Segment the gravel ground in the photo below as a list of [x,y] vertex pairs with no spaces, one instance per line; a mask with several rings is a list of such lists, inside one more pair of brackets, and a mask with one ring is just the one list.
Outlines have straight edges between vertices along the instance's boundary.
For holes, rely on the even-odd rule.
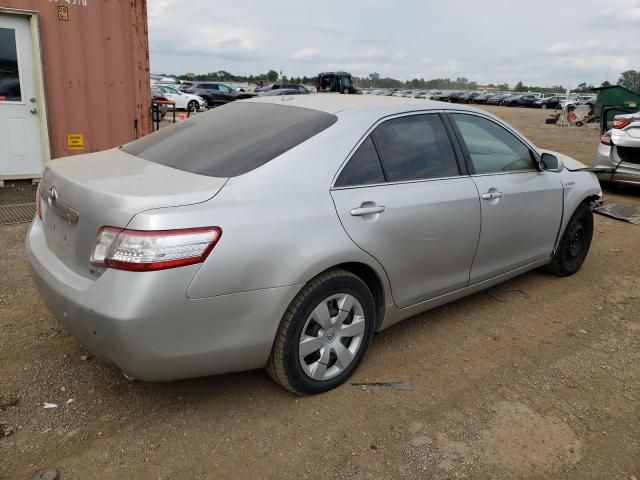
[[[346,385],[322,395],[300,399],[275,386],[262,371],[258,371],[162,384],[127,382],[118,371],[91,356],[55,322],[38,297],[28,273],[23,244],[28,225],[0,226],[0,479],[26,479],[42,467],[59,469],[62,480],[143,478],[164,479],[262,478],[285,479],[311,478],[504,479],[525,478],[640,479],[640,277],[640,227],[596,215],[595,243],[581,272],[563,280],[535,271],[479,294],[412,318],[378,335],[353,382],[408,381],[415,387],[412,391]],[[590,163],[599,137],[596,128],[562,128],[544,125],[545,111],[491,108],[538,144]],[[640,208],[640,189],[606,190],[606,198]],[[44,409],[44,402],[56,403],[58,408]]]

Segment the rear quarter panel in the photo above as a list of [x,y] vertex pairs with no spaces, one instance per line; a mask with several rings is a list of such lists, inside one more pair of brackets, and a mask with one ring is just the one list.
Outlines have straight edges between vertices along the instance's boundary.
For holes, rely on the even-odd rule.
[[302,285],[321,272],[338,264],[349,262],[365,263],[374,270],[382,282],[386,298],[391,298],[385,273],[377,261],[356,246],[342,228],[329,192],[332,180],[337,170],[359,138],[357,129],[346,127],[337,122],[334,126],[268,163],[246,174],[230,179],[214,199],[198,205],[145,211],[135,216],[128,227],[136,229],[165,229],[204,226],[219,226],[223,229],[221,238],[192,281],[187,292],[188,298],[202,298],[248,291],[294,285]]

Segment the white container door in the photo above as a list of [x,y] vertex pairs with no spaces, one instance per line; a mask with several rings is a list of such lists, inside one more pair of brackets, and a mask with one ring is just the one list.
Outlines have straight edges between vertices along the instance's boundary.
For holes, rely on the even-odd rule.
[[40,177],[44,165],[39,116],[37,107],[35,73],[31,33],[29,20],[24,16],[0,14],[0,181],[12,178],[33,178]]

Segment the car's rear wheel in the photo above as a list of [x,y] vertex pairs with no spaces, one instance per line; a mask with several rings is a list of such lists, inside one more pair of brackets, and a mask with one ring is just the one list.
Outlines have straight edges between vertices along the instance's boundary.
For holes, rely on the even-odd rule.
[[588,253],[592,239],[593,233],[593,215],[589,206],[585,204],[581,204],[576,210],[568,223],[557,250],[553,257],[549,268],[550,272],[557,276],[563,277],[572,275],[578,271],[582,265]]
[[373,297],[367,285],[358,277],[344,270],[334,270],[320,275],[308,283],[293,300],[282,319],[267,366],[268,373],[275,381],[293,393],[307,395],[327,391],[341,384],[349,378],[358,366],[368,348],[373,334],[375,318],[375,306]]

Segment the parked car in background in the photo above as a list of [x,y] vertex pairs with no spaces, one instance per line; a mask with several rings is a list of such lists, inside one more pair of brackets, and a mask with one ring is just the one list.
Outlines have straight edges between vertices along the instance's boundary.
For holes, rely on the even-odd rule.
[[509,94],[501,93],[500,94],[496,94],[488,98],[485,103],[488,105],[502,105],[504,100],[512,95]]
[[506,106],[514,106],[515,102],[521,97],[524,95],[522,94],[515,94],[508,96],[501,101],[501,105]]
[[271,96],[275,96],[296,95],[304,95],[309,94],[309,92],[296,89],[280,88],[279,89],[271,90],[259,93],[258,97]]
[[567,98],[560,103],[560,106],[563,107],[570,105],[588,105],[592,108],[596,107],[595,106],[597,97],[593,96],[575,96],[575,95]]
[[614,117],[613,128],[605,133],[602,137],[593,164],[593,168],[614,168],[614,173],[598,173],[598,177],[602,181],[640,185],[640,112],[634,114],[620,115]]
[[479,92],[463,92],[457,99],[458,103],[468,103],[466,104],[472,103],[475,98],[481,95],[481,93]]
[[300,84],[274,84],[272,85],[266,86],[254,89],[256,93],[260,93],[267,92],[273,90],[284,89],[293,90],[297,90],[304,93],[311,93],[304,85]]
[[458,103],[458,99],[466,92],[458,91],[454,91],[456,92],[451,92],[449,96],[448,97],[447,101],[451,103]]
[[168,100],[175,102],[175,108],[177,109],[188,110],[194,112],[206,107],[206,103],[204,99],[198,95],[182,92],[173,86],[156,84],[151,89],[153,96],[162,96]]
[[221,105],[240,99],[253,98],[254,94],[243,92],[239,92],[226,84],[214,82],[196,82],[184,91],[202,97],[205,101],[208,107],[213,107]]
[[564,155],[542,150],[498,118],[469,106],[451,105],[443,115],[441,105],[354,95],[298,95],[285,103],[277,98],[260,98],[231,103],[114,149],[48,163],[38,188],[36,214],[27,236],[27,254],[34,282],[56,318],[96,356],[110,361],[132,379],[161,381],[265,367],[275,382],[300,395],[324,392],[346,381],[361,363],[375,333],[406,318],[489,287],[544,265],[561,278],[578,272],[589,251],[594,226],[590,205],[601,196],[600,186],[593,173],[567,170],[582,165]]
[[492,96],[496,94],[493,93],[482,93],[473,98],[471,103],[478,104],[486,104],[488,99]]
[[508,106],[531,107],[533,107],[535,102],[537,101],[539,97],[535,95],[521,95],[509,102]]
[[543,98],[534,102],[533,106],[539,108],[545,109],[550,108],[556,109],[560,107],[561,103],[567,98],[563,96],[552,96],[550,97]]
[[433,94],[431,98],[432,100],[439,101],[448,101],[450,96],[452,92],[447,91],[443,91],[443,92]]

